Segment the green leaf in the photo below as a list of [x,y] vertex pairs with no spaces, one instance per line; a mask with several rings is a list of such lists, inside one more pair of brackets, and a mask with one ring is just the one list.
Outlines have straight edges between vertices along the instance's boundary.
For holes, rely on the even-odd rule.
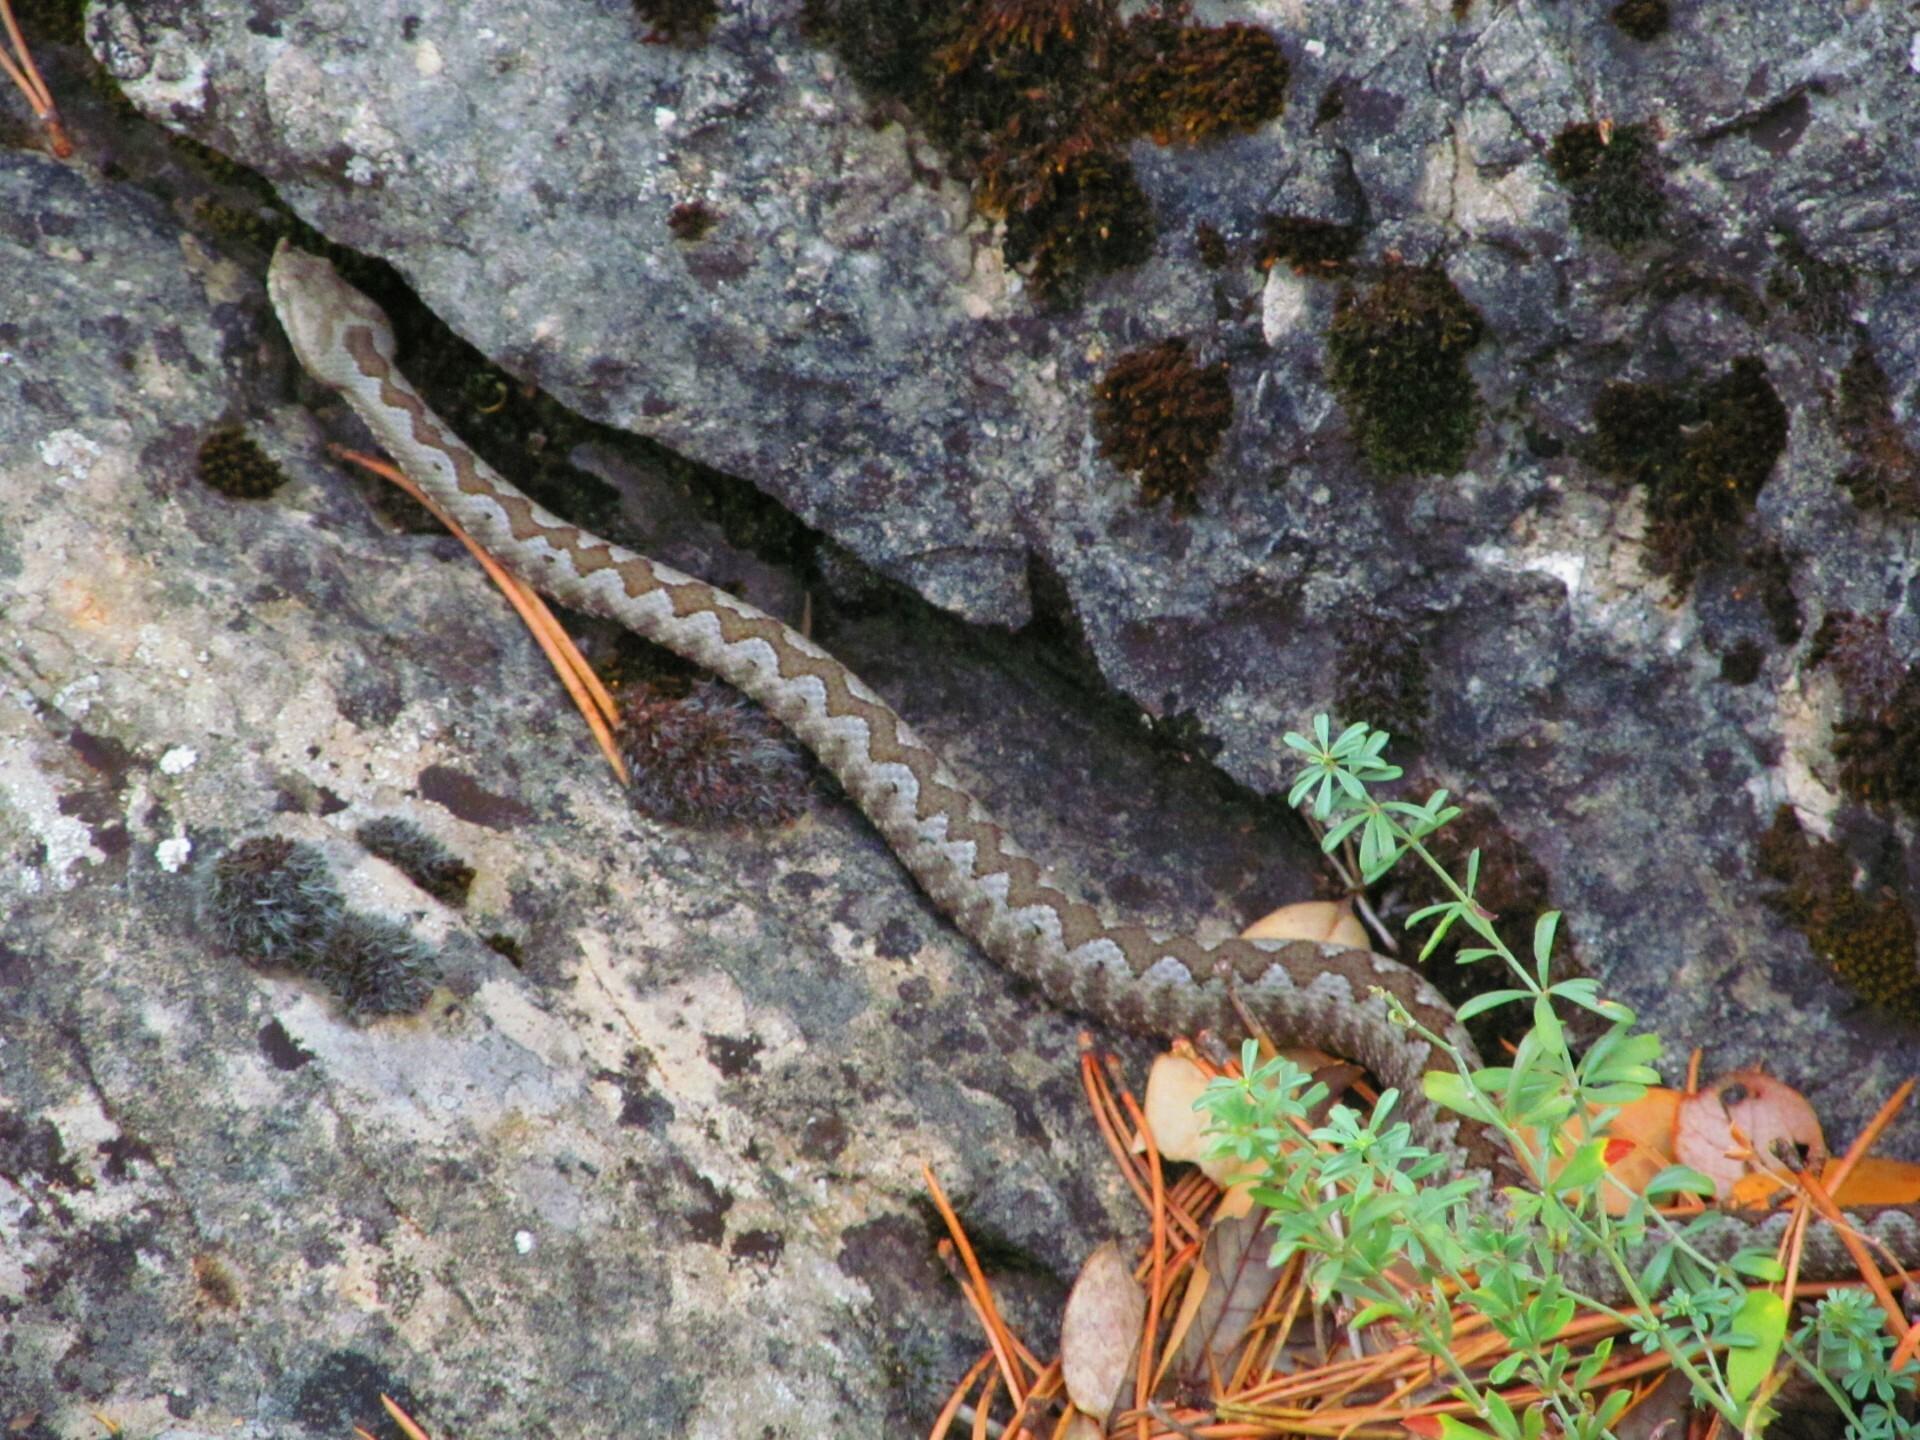
[[1785,1270],[1771,1249],[1750,1248],[1737,1251],[1729,1262],[1739,1274],[1767,1283],[1777,1283],[1785,1279]]
[[1603,1138],[1598,1138],[1579,1145],[1553,1182],[1556,1189],[1564,1191],[1582,1189],[1599,1179],[1605,1172],[1605,1149],[1608,1142]]
[[1490,1010],[1528,997],[1528,992],[1517,989],[1505,989],[1485,993],[1473,997],[1459,1006],[1456,1012],[1456,1019],[1462,1024]]
[[1601,1429],[1609,1429],[1633,1400],[1633,1391],[1623,1388],[1610,1391],[1597,1409],[1595,1416]]
[[1430,1070],[1422,1076],[1421,1087],[1426,1098],[1436,1106],[1459,1113],[1478,1116],[1484,1108],[1479,1097],[1469,1086],[1465,1079],[1456,1072],[1447,1070]]
[[1536,922],[1533,939],[1533,953],[1536,961],[1539,980],[1542,985],[1546,984],[1549,964],[1557,928],[1561,918],[1561,912],[1549,911],[1542,914]]
[[1749,1290],[1731,1322],[1730,1335],[1748,1340],[1746,1347],[1730,1350],[1724,1361],[1729,1390],[1735,1400],[1744,1402],[1770,1374],[1777,1360],[1786,1332],[1788,1313],[1784,1300],[1771,1290],[1757,1288]]
[[1685,1165],[1672,1165],[1661,1170],[1642,1188],[1643,1195],[1650,1200],[1669,1194],[1687,1193],[1709,1198],[1716,1194],[1715,1183],[1699,1171]]
[[1403,1319],[1409,1314],[1405,1306],[1397,1302],[1379,1301],[1367,1306],[1354,1316],[1350,1323],[1356,1329],[1361,1329],[1379,1320],[1389,1318],[1399,1320]]
[[1525,1353],[1515,1352],[1508,1355],[1495,1364],[1488,1373],[1488,1383],[1495,1386],[1502,1386],[1512,1379],[1526,1358]]
[[1452,1415],[1438,1415],[1440,1440],[1497,1440],[1486,1431],[1460,1420]]

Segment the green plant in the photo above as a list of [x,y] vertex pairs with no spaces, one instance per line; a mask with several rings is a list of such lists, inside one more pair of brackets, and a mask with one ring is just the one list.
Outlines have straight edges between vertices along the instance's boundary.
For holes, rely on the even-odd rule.
[[[1662,1352],[1703,1404],[1743,1434],[1757,1433],[1768,1419],[1766,1378],[1782,1356],[1816,1382],[1847,1418],[1851,1440],[1905,1440],[1892,1400],[1913,1390],[1911,1371],[1888,1372],[1888,1349],[1867,1310],[1826,1305],[1810,1328],[1789,1336],[1787,1304],[1764,1284],[1782,1276],[1771,1250],[1744,1250],[1723,1264],[1707,1258],[1654,1202],[1680,1192],[1712,1194],[1710,1181],[1681,1165],[1663,1170],[1615,1216],[1605,1207],[1607,1123],[1655,1082],[1659,1037],[1636,1030],[1633,1011],[1601,995],[1593,979],[1555,979],[1551,965],[1560,914],[1539,917],[1527,963],[1511,950],[1476,897],[1480,856],[1470,853],[1460,877],[1446,871],[1424,841],[1460,813],[1439,790],[1423,803],[1377,798],[1374,788],[1402,774],[1383,758],[1388,735],[1357,724],[1335,736],[1323,714],[1309,736],[1285,736],[1303,763],[1288,800],[1309,805],[1329,853],[1357,842],[1359,870],[1371,884],[1409,855],[1434,873],[1448,897],[1408,918],[1429,927],[1425,954],[1458,926],[1481,942],[1460,951],[1460,962],[1499,961],[1513,982],[1461,1005],[1460,1018],[1508,1006],[1528,1006],[1532,1022],[1507,1065],[1476,1067],[1444,1037],[1401,1015],[1450,1064],[1425,1075],[1426,1099],[1500,1135],[1522,1161],[1529,1181],[1488,1198],[1475,1178],[1446,1176],[1447,1159],[1416,1143],[1391,1089],[1366,1113],[1328,1101],[1326,1089],[1285,1058],[1262,1063],[1249,1043],[1239,1076],[1220,1079],[1202,1097],[1222,1154],[1264,1172],[1252,1189],[1275,1234],[1272,1264],[1300,1256],[1317,1299],[1338,1295],[1356,1310],[1351,1327],[1392,1320],[1450,1379],[1478,1421],[1442,1420],[1442,1436],[1534,1440],[1549,1430],[1582,1440],[1606,1436],[1630,1400],[1627,1389],[1604,1387],[1612,1341],[1579,1355],[1561,1335],[1582,1312],[1610,1316],[1647,1353]],[[1465,1299],[1507,1343],[1507,1355],[1482,1371],[1465,1368],[1454,1356],[1452,1291]],[[1568,1043],[1568,1006],[1592,1013],[1605,1027],[1581,1055]],[[1500,1391],[1516,1381],[1539,1396],[1518,1410]]]

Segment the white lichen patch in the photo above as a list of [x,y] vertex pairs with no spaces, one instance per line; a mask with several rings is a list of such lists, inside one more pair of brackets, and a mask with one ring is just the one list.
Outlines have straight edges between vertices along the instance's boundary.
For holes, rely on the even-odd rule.
[[171,776],[177,776],[183,774],[194,766],[198,759],[198,752],[192,746],[179,745],[170,748],[162,754],[158,762],[158,767],[162,773]]
[[0,882],[0,891],[23,895],[71,889],[82,878],[78,866],[103,864],[108,856],[95,845],[90,827],[74,816],[62,813],[62,802],[68,792],[55,786],[52,769],[41,764],[32,746],[16,741],[0,746],[0,833],[15,831],[34,842],[38,862],[10,865],[0,872],[10,878]]
[[103,453],[102,447],[91,438],[76,430],[64,429],[52,433],[39,442],[38,453],[42,464],[54,471],[61,485],[65,486],[86,480]]

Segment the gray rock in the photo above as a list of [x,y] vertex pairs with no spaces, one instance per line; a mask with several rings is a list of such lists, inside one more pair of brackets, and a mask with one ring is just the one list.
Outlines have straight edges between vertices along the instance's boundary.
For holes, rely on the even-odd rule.
[[[625,4],[489,0],[401,17],[360,6],[96,3],[91,48],[145,112],[253,166],[327,236],[392,261],[432,309],[500,365],[578,409],[757,485],[830,538],[835,594],[868,594],[857,561],[966,619],[1070,633],[1094,671],[1048,669],[1046,646],[974,635],[913,606],[836,615],[821,636],[881,688],[1084,890],[1141,919],[1226,929],[1309,885],[1312,861],[1260,809],[1119,738],[1117,692],[1251,793],[1285,789],[1284,734],[1381,664],[1343,628],[1358,617],[1413,632],[1434,672],[1420,773],[1487,802],[1545,870],[1585,962],[1708,1070],[1765,1057],[1844,1135],[1912,1068],[1911,1033],[1858,1008],[1767,906],[1753,846],[1780,801],[1877,846],[1877,870],[1920,904],[1914,823],[1847,803],[1831,747],[1842,698],[1811,644],[1823,616],[1889,610],[1902,660],[1920,656],[1911,522],[1859,509],[1835,480],[1854,463],[1834,415],[1835,375],[1862,342],[1879,357],[1903,428],[1920,361],[1909,35],[1885,11],[1681,9],[1668,37],[1632,43],[1591,6],[1478,4],[1461,24],[1403,5],[1199,7],[1274,28],[1294,65],[1285,117],[1206,148],[1131,147],[1159,232],[1151,260],[1039,303],[931,144],[801,35],[795,2],[727,8],[703,45],[652,46]],[[1,595],[7,696],[0,807],[9,913],[0,935],[0,1254],[15,1339],[0,1377],[32,1407],[331,1436],[384,1388],[454,1433],[732,1434],[772,1413],[806,1434],[917,1429],[974,1344],[918,1209],[920,1159],[964,1193],[969,1221],[1036,1263],[995,1277],[1036,1342],[1079,1253],[1131,1218],[1076,1113],[1071,1023],[1007,988],[919,902],[873,836],[835,799],[777,835],[690,835],[634,819],[554,711],[553,683],[449,542],[388,533],[325,458],[251,274],[137,190],[10,153],[0,171]],[[1362,462],[1326,359],[1341,281],[1251,265],[1268,214],[1364,222],[1360,290],[1390,263],[1439,264],[1486,323],[1469,363],[1484,413],[1461,474],[1381,480]],[[323,845],[356,906],[406,922],[442,949],[449,980],[424,1016],[353,1026],[313,987],[212,953],[192,925],[192,876],[224,843],[268,831]],[[1679,594],[1649,567],[1645,495],[1595,467],[1593,404],[1605,383],[1706,381],[1755,355],[1789,412],[1789,440],[1737,542]],[[1230,369],[1235,418],[1188,518],[1143,505],[1091,433],[1092,389],[1119,354],[1177,335]],[[1661,234],[1623,251],[1586,231],[1545,157],[1566,126],[1647,124],[1667,201]],[[399,811],[441,836],[480,871],[468,910],[446,913],[346,840],[359,819]],[[622,519],[793,604],[797,581],[744,556],[617,456]],[[237,417],[293,477],[269,502],[229,502],[191,478],[200,436]],[[672,209],[700,201],[719,221],[702,239],[674,238]],[[1215,226],[1231,261],[1209,270],[1194,230]]]

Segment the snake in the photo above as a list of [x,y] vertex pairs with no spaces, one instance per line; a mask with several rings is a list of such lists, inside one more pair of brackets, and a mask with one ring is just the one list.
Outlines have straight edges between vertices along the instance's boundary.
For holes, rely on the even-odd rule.
[[[1355,1060],[1401,1096],[1397,1113],[1417,1143],[1445,1157],[1456,1177],[1476,1180],[1476,1202],[1490,1213],[1498,1190],[1532,1182],[1498,1131],[1430,1101],[1421,1078],[1445,1057],[1426,1035],[1439,1036],[1475,1069],[1480,1058],[1451,1006],[1418,971],[1386,955],[1331,943],[1238,938],[1211,941],[1113,921],[1061,888],[882,697],[810,638],[724,590],[593,534],[539,505],[490,467],[436,415],[397,367],[397,339],[386,314],[326,260],[281,241],[268,269],[268,296],[303,370],[346,401],[405,474],[519,578],[566,605],[616,622],[726,681],[773,714],[835,777],[938,909],[993,962],[1035,986],[1052,1004],[1124,1031],[1168,1037],[1205,1031],[1236,1036],[1251,1014],[1276,1037]],[[1713,1260],[1780,1240],[1786,1213],[1713,1211],[1689,1241]],[[1850,1223],[1888,1252],[1920,1262],[1920,1206],[1883,1206],[1849,1212]],[[1823,1225],[1808,1233],[1800,1273],[1807,1279],[1844,1279],[1855,1269],[1839,1234]],[[1562,1278],[1607,1302],[1624,1291],[1611,1267],[1566,1258]]]

